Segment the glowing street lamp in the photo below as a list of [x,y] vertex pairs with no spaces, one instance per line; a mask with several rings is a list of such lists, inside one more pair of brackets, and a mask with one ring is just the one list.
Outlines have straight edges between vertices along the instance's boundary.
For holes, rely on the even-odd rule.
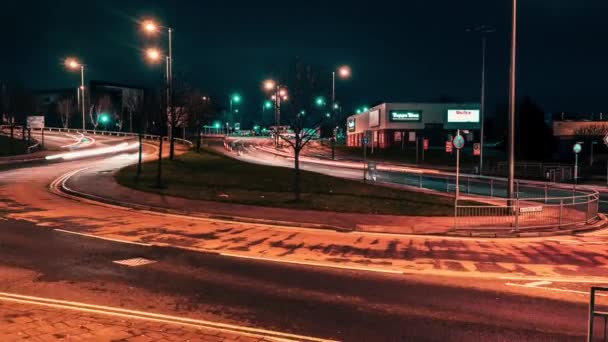
[[161,58],[161,51],[155,48],[150,48],[146,50],[146,56],[150,61],[154,62],[158,62]]
[[86,128],[85,111],[85,99],[84,70],[84,64],[80,63],[77,59],[71,57],[66,59],[65,65],[68,69],[75,70],[80,69],[81,77],[81,85],[79,89],[80,90],[79,95],[80,93],[82,108],[81,106],[82,114],[82,122],[83,128],[82,126],[83,133]]
[[150,20],[144,20],[142,24],[143,29],[148,33],[155,33],[157,32],[159,28],[157,24],[154,21]]
[[345,65],[338,68],[338,74],[340,78],[345,79],[350,78],[351,74],[351,68],[348,66]]

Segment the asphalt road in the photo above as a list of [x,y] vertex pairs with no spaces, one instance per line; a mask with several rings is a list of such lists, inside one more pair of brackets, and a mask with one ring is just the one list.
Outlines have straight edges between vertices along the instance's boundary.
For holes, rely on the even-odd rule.
[[[386,341],[409,340],[452,341],[554,341],[581,340],[585,334],[587,308],[585,304],[530,296],[523,294],[508,293],[500,282],[390,275],[286,265],[230,258],[166,248],[136,246],[88,238],[36,227],[32,223],[9,220],[2,222],[0,233],[0,291],[50,296],[54,298],[84,301],[196,318],[202,318],[312,336],[348,341]],[[153,264],[132,268],[112,263],[114,260],[142,257],[157,261]]]
[[[419,275],[396,275],[298,265],[290,265],[181,250],[169,247],[153,247],[127,244],[71,234],[53,229],[57,226],[74,231],[86,231],[100,217],[109,225],[126,224],[115,209],[69,201],[48,192],[48,183],[61,174],[98,163],[112,165],[108,156],[0,172],[0,188],[18,190],[14,197],[9,190],[0,200],[12,207],[9,212],[0,210],[0,292],[24,294],[201,319],[344,341],[401,341],[405,340],[446,341],[581,341],[586,333],[588,284],[561,283],[560,287],[546,290],[515,281],[519,286],[508,285],[507,280]],[[112,262],[136,257],[151,259],[156,263],[133,268]],[[149,229],[171,229],[158,224],[157,218],[150,216],[147,222]],[[60,218],[44,219],[48,214],[42,207],[66,213]],[[14,201],[16,195],[32,204]],[[19,212],[27,213],[27,219],[19,219]],[[184,224],[182,219],[175,218],[175,225]],[[351,176],[357,178],[358,170],[351,170]],[[136,213],[139,220],[146,214]],[[162,222],[172,221],[165,217]]]

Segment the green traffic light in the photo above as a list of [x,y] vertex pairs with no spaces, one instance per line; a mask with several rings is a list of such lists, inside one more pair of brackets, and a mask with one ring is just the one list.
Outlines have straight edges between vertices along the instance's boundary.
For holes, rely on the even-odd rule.
[[268,100],[264,102],[264,107],[265,109],[269,109],[272,108],[272,102]]
[[240,95],[238,94],[234,94],[232,97],[232,101],[236,103],[239,103],[241,100],[242,99]]
[[110,120],[110,118],[108,114],[101,114],[99,119],[101,123],[105,124],[109,122]]
[[316,98],[315,101],[316,106],[321,107],[325,105],[326,103],[324,98],[320,96]]

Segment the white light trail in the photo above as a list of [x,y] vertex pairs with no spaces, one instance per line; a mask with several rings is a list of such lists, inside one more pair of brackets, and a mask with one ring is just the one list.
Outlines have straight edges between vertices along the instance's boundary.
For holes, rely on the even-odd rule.
[[139,143],[130,144],[125,142],[118,145],[81,151],[76,151],[47,156],[45,159],[48,160],[54,160],[58,159],[71,160],[81,158],[96,156],[105,154],[122,152],[139,147]]

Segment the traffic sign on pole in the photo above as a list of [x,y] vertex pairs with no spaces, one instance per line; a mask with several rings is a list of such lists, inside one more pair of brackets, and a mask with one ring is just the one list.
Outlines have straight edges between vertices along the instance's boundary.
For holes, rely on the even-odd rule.
[[461,149],[464,147],[465,141],[464,137],[461,135],[459,134],[454,137],[452,142],[453,142],[454,147],[459,150],[460,149]]
[[445,149],[447,153],[452,153],[453,151],[453,143],[450,141],[446,141],[445,145]]
[[578,154],[582,151],[582,147],[580,143],[575,143],[577,144],[574,144],[573,148],[573,152],[576,154]]

